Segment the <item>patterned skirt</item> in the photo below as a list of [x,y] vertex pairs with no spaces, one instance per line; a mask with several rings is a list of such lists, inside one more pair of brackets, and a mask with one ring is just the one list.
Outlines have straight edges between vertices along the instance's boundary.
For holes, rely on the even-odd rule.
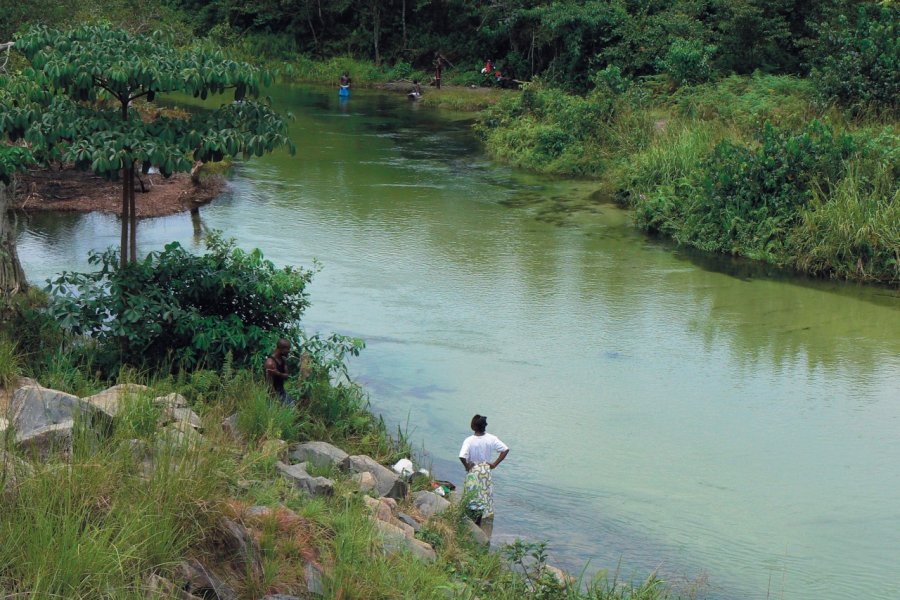
[[464,486],[464,496],[467,501],[467,507],[471,510],[480,514],[485,517],[490,516],[494,514],[494,510],[491,469],[489,463],[478,463],[466,475]]

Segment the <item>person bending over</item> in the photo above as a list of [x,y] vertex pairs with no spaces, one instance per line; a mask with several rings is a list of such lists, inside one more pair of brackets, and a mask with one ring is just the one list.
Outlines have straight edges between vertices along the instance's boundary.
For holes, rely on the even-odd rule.
[[285,382],[289,378],[287,362],[287,357],[291,349],[291,344],[286,338],[280,338],[277,343],[274,351],[266,360],[264,366],[267,381],[268,381],[274,394],[285,404],[292,405],[295,403],[295,399],[288,395],[285,389]]

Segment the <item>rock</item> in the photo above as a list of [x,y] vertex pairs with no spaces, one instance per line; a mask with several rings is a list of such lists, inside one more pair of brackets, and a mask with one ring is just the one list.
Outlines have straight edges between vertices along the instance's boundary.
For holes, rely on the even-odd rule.
[[463,523],[475,542],[486,547],[490,545],[490,539],[487,535],[474,521],[467,517],[464,516]]
[[576,581],[575,577],[559,568],[548,564],[544,564],[543,569],[544,573],[555,578],[560,585],[567,587],[574,585]]
[[172,599],[183,600],[203,600],[179,588],[169,580],[152,573],[146,580],[145,589],[145,598],[156,600],[168,600]]
[[244,511],[248,516],[258,518],[267,518],[275,514],[275,509],[265,506],[251,506]]
[[223,518],[220,524],[221,529],[224,535],[224,542],[229,551],[241,562],[244,569],[255,577],[260,578],[264,575],[260,549],[256,540],[244,526],[227,518]]
[[339,448],[328,443],[319,441],[315,441],[292,445],[288,456],[293,460],[297,462],[308,462],[314,465],[318,468],[325,468],[338,465],[348,458],[348,454]]
[[272,439],[270,440],[266,440],[261,444],[260,451],[263,454],[267,456],[273,456],[280,461],[284,458],[288,448],[287,442],[279,439]]
[[129,397],[137,395],[147,390],[147,386],[135,384],[118,384],[107,389],[95,395],[84,398],[81,400],[91,405],[111,418],[116,417],[122,405]]
[[401,522],[409,526],[414,532],[418,532],[421,528],[421,524],[408,514],[401,512],[397,513],[397,519]]
[[182,578],[186,581],[185,590],[190,593],[203,598],[213,597],[217,600],[238,600],[238,594],[212,571],[198,561],[191,559],[179,564],[178,570]]
[[69,394],[35,385],[19,388],[14,394],[9,409],[9,421],[19,436],[48,426],[72,421],[80,416],[88,417],[89,422],[99,410],[91,404]]
[[204,437],[187,422],[183,421],[176,421],[163,429],[162,433],[165,439],[179,446],[193,446],[199,444]]
[[307,561],[304,565],[304,574],[308,593],[315,596],[324,596],[325,592],[324,583],[324,574],[321,568],[316,564]]
[[295,488],[304,492],[312,496],[329,496],[334,494],[334,482],[328,478],[322,477],[314,477],[308,474],[305,469],[305,463],[294,465],[288,465],[280,461],[276,463],[276,467],[282,476],[292,484]]
[[28,463],[9,453],[0,450],[0,486],[0,495],[7,496],[14,495],[23,477],[28,477],[32,475],[34,471],[33,467]]
[[375,478],[370,472],[363,472],[361,473],[357,473],[351,476],[351,479],[357,483],[360,492],[366,493],[375,490],[377,483]]
[[427,562],[433,562],[436,558],[436,554],[433,548],[428,544],[417,539],[408,537],[402,529],[396,526],[377,519],[373,519],[374,524],[378,530],[383,542],[384,547],[387,552],[392,553],[405,550],[410,552],[414,557]]
[[414,499],[413,503],[416,509],[427,519],[446,511],[452,505],[447,500],[430,491],[419,491],[414,493]]
[[72,419],[31,430],[23,434],[17,434],[15,442],[17,447],[28,456],[33,456],[42,461],[46,460],[51,454],[59,452],[67,456],[71,455],[72,450],[74,421]]
[[188,403],[186,398],[180,394],[176,393],[171,393],[167,395],[154,398],[154,404],[165,408],[181,408],[188,407]]
[[200,418],[194,411],[189,408],[181,407],[165,407],[164,414],[167,421],[184,422],[188,424],[196,430],[202,430],[202,423]]
[[233,439],[239,442],[243,441],[243,437],[240,433],[237,425],[239,416],[237,412],[222,421],[222,430]]
[[2,433],[6,431],[9,427],[9,423],[8,419],[0,417],[0,433]]
[[301,600],[301,598],[292,595],[280,594],[275,594],[271,595],[268,595],[262,598],[262,600]]
[[376,499],[365,495],[364,501],[372,512],[375,517],[386,522],[391,522],[394,517],[391,508],[387,503],[381,502],[381,499]]
[[399,478],[397,474],[380,464],[370,457],[363,455],[347,456],[341,464],[341,468],[356,473],[367,472],[373,475],[376,481],[376,490],[380,496],[386,496],[400,500],[406,497],[408,490],[408,486],[406,482]]

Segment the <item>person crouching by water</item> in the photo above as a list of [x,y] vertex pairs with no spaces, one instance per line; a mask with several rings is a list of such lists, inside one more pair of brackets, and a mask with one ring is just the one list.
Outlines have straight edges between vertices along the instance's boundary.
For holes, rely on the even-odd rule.
[[[486,432],[487,418],[477,414],[472,418],[471,425],[474,434],[466,438],[460,450],[459,458],[467,472],[464,487],[464,498],[466,498],[468,511],[477,525],[481,527],[490,538],[492,532],[494,511],[493,500],[492,477],[491,472],[505,459],[509,452],[509,447],[494,435]],[[494,452],[499,453],[495,461],[491,461]]]
[[413,89],[409,92],[408,96],[410,100],[417,100],[421,98],[422,94],[422,90],[418,80],[413,80]]
[[295,399],[288,394],[285,389],[285,382],[289,378],[287,362],[287,357],[291,349],[291,344],[286,338],[280,338],[277,343],[274,351],[266,360],[264,366],[266,378],[270,385],[275,395],[286,405],[295,405]]

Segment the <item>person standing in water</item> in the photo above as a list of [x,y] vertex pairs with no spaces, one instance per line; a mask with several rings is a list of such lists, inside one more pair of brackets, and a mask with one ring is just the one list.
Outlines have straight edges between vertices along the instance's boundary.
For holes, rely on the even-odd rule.
[[347,70],[340,77],[340,88],[339,95],[344,97],[349,96],[350,89],[352,84],[352,81]]
[[[509,452],[509,447],[494,435],[486,432],[487,418],[477,414],[472,418],[470,426],[474,434],[465,439],[458,455],[467,472],[464,487],[464,494],[469,512],[476,524],[480,526],[490,538],[492,532],[494,512],[493,499],[492,476],[491,472],[505,459]],[[491,461],[494,452],[498,453],[497,459]]]

